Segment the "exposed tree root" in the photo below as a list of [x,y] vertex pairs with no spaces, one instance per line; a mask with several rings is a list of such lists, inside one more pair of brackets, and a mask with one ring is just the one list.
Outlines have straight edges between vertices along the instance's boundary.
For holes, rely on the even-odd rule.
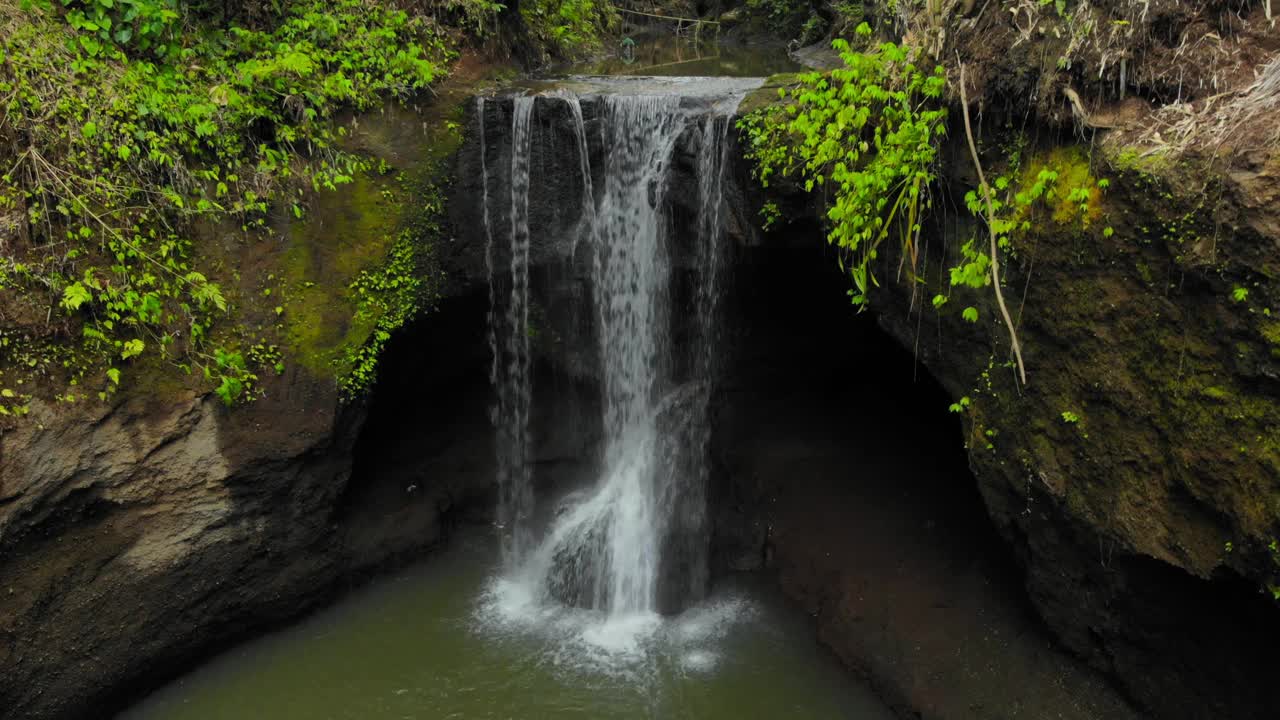
[[964,123],[969,147],[987,207],[987,222],[990,233],[990,265],[992,281],[997,302],[1010,335],[1011,343],[1017,364],[1021,383],[1026,386],[1026,374],[1020,346],[1015,327],[1002,294],[999,275],[998,242],[994,224],[994,209],[989,189],[980,161],[972,132],[968,107],[965,76],[965,65],[961,61],[959,83]]

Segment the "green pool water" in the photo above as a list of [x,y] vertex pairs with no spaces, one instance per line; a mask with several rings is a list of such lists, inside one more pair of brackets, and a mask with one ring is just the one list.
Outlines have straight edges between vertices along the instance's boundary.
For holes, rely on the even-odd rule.
[[519,582],[497,577],[495,544],[486,536],[471,533],[417,567],[358,592],[293,626],[233,649],[150,696],[120,717],[130,720],[331,719],[374,720],[488,718],[814,719],[890,720],[891,714],[817,644],[807,618],[787,607],[763,578],[744,576],[722,583],[709,600],[677,617],[604,618],[591,613],[538,605],[529,601]]

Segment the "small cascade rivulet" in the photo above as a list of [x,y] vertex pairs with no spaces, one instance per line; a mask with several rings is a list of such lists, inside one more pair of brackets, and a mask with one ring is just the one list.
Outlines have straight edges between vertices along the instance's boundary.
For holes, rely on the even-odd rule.
[[[728,133],[738,101],[750,84],[740,83],[735,92],[691,106],[680,93],[601,94],[589,98],[593,112],[584,115],[584,98],[563,89],[538,96],[520,95],[510,102],[509,156],[489,163],[481,146],[486,254],[490,279],[490,339],[500,488],[498,520],[503,538],[504,588],[526,608],[576,608],[604,621],[634,628],[703,598],[707,590],[709,539],[706,504],[709,399],[715,374],[716,307],[724,249],[722,211]],[[531,134],[539,131],[542,113],[570,121],[582,194],[573,235],[558,244],[558,263],[580,267],[588,282],[589,331],[578,341],[595,344],[601,433],[596,481],[556,501],[543,528],[535,528],[531,447],[530,248],[541,240],[529,221]],[[697,217],[673,217],[668,190],[678,147],[696,147]],[[693,288],[680,307],[672,306],[680,274],[692,272]],[[510,171],[508,178],[494,178],[492,184],[511,192],[489,194],[490,174]],[[486,100],[478,104],[482,137]],[[679,347],[673,340],[676,325],[684,329]],[[555,183],[557,178],[540,176],[534,182]]]
[[[505,275],[509,284],[508,296],[501,299],[494,279],[497,275],[494,231],[490,215],[487,183],[484,188],[483,219],[486,242],[485,257],[489,279],[489,298],[488,337],[491,355],[490,380],[496,399],[491,411],[491,422],[495,425],[499,496],[498,523],[503,529],[503,559],[512,564],[523,557],[530,541],[529,512],[533,504],[530,456],[531,355],[528,332],[529,292],[529,245],[528,204],[530,122],[533,105],[533,97],[515,98],[512,131],[513,150],[511,157],[509,252]],[[485,152],[482,144],[480,156],[483,164]],[[485,142],[482,128],[480,142]]]

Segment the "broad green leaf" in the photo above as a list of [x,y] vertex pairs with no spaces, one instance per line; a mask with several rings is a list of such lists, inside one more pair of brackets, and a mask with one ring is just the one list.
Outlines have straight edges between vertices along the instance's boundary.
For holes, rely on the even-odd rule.
[[92,295],[88,289],[78,281],[68,286],[64,290],[60,305],[68,311],[75,311],[83,304],[92,300]]

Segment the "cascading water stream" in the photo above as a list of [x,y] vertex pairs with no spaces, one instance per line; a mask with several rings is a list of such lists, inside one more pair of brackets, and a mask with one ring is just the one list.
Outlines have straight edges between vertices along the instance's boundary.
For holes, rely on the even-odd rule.
[[[692,418],[688,424],[689,446],[686,451],[689,462],[685,468],[687,475],[682,501],[676,508],[686,537],[693,542],[705,543],[708,537],[706,489],[710,479],[710,404],[711,390],[717,378],[718,313],[724,245],[721,241],[723,233],[722,216],[724,176],[728,152],[727,134],[731,124],[731,115],[737,104],[736,99],[725,115],[708,115],[702,123],[697,169],[699,192],[697,267],[699,280],[696,291],[695,302],[698,335],[693,374],[698,383],[690,411]],[[705,544],[686,553],[690,564],[686,576],[688,594],[695,596],[708,585],[709,573]]]
[[673,496],[664,485],[678,480],[658,470],[655,401],[664,372],[667,339],[665,298],[669,271],[663,240],[663,176],[676,140],[685,127],[677,97],[604,97],[605,151],[605,185],[596,219],[593,277],[604,402],[604,445],[600,483],[560,515],[538,557],[549,593],[566,602],[620,614],[651,611],[654,607],[664,525],[669,513],[661,502]]
[[571,92],[562,96],[569,107],[573,121],[573,128],[579,160],[579,168],[583,185],[582,206],[583,212],[579,230],[575,235],[569,257],[571,261],[575,256],[580,238],[587,237],[594,231],[596,216],[594,202],[594,192],[591,174],[590,159],[584,119],[580,99]]
[[[703,596],[707,582],[708,400],[715,370],[713,345],[722,248],[722,198],[728,129],[740,95],[711,106],[684,107],[679,94],[603,95],[594,99],[599,135],[588,134],[581,102],[572,93],[560,92],[540,102],[567,102],[583,191],[577,232],[564,246],[572,263],[581,241],[589,242],[590,282],[601,401],[602,439],[597,482],[564,498],[538,542],[532,541],[527,520],[532,503],[529,450],[529,179],[532,121],[540,99],[524,95],[513,99],[510,169],[510,299],[491,289],[491,323],[496,326],[494,384],[498,398],[494,420],[499,435],[500,510],[508,570],[503,580],[538,617],[558,607],[582,608],[603,619],[608,627],[650,627],[658,612],[678,609]],[[692,228],[673,228],[667,193],[675,150],[683,135],[697,144],[697,216]],[[689,308],[670,307],[675,283],[672,252],[689,241],[696,278]],[[694,343],[673,349],[674,324],[690,327]],[[593,187],[590,146],[598,136],[601,150]],[[501,284],[491,262],[491,288]]]
[[487,158],[483,138],[485,100],[478,99],[477,111],[481,122],[482,212],[486,243],[486,265],[489,283],[489,343],[492,356],[490,380],[496,394],[490,417],[496,429],[496,448],[499,495],[498,523],[502,528],[502,556],[507,566],[514,567],[524,559],[531,541],[529,524],[533,503],[530,450],[531,358],[528,333],[530,241],[528,218],[528,194],[530,165],[531,121],[534,97],[519,97],[514,100],[510,173],[510,226],[507,271],[504,275],[510,286],[504,309],[500,309],[499,279],[489,204]]

